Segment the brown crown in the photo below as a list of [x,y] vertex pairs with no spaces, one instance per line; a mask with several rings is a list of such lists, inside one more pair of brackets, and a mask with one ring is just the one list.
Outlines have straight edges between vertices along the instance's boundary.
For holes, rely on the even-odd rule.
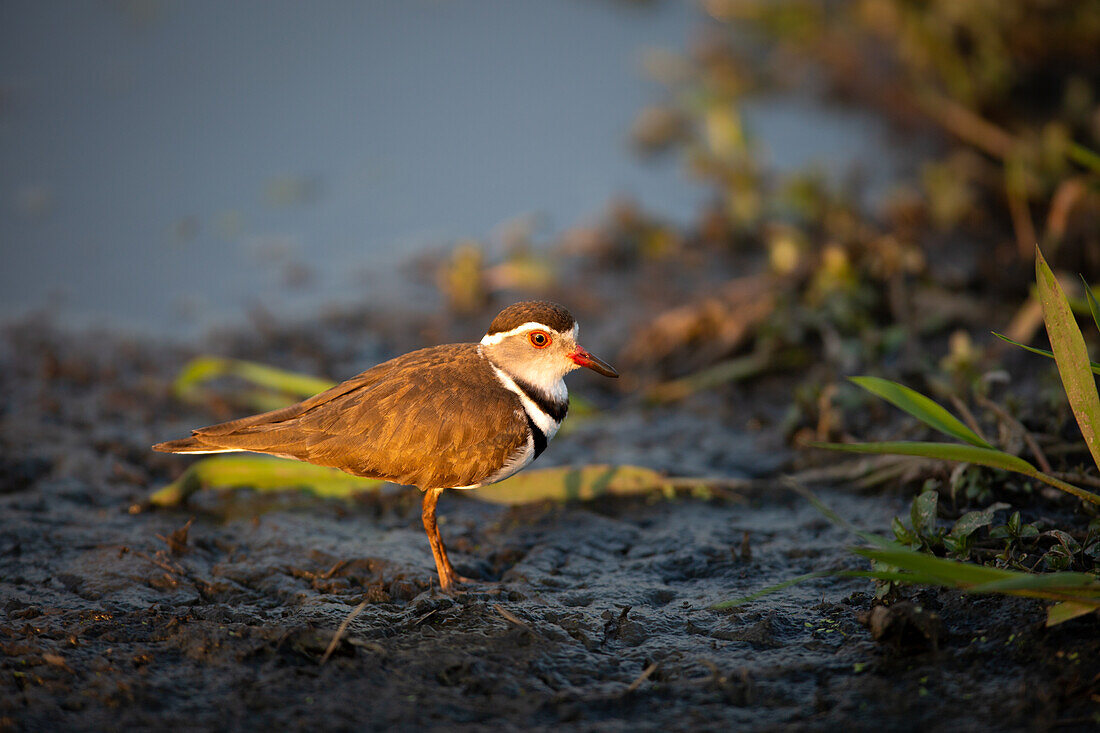
[[488,335],[508,331],[528,322],[536,322],[547,326],[559,332],[569,332],[574,326],[575,320],[571,313],[562,305],[548,301],[525,301],[511,305],[500,312],[493,320],[487,332]]

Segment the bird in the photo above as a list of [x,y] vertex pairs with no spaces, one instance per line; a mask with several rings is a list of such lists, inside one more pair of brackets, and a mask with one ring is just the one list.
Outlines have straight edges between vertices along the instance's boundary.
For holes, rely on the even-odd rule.
[[522,301],[506,307],[493,319],[481,342],[438,345],[412,351],[375,366],[327,390],[288,407],[193,430],[190,437],[158,443],[151,448],[163,453],[202,454],[233,452],[262,453],[340,469],[351,474],[419,488],[423,492],[422,521],[434,557],[441,589],[448,592],[461,580],[451,564],[436,522],[436,504],[446,489],[474,489],[503,480],[526,467],[542,453],[558,431],[569,407],[565,375],[582,366],[612,379],[620,375],[611,365],[587,352],[578,342],[579,325],[567,308],[551,301]]

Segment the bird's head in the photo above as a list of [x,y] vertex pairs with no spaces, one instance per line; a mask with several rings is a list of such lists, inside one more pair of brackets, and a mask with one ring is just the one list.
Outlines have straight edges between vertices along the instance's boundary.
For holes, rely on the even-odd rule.
[[571,313],[563,306],[547,301],[525,301],[510,306],[499,313],[493,321],[481,343],[482,353],[493,363],[508,374],[519,378],[548,392],[569,372],[580,367],[585,367],[605,376],[618,377],[617,371],[607,363],[587,352],[577,341],[579,327]]

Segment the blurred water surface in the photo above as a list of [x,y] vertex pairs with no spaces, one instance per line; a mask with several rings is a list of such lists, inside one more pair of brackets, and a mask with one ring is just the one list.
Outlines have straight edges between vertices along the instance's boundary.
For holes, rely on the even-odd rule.
[[[257,303],[281,316],[305,316],[327,303],[403,297],[396,266],[414,253],[465,236],[485,238],[510,218],[536,211],[546,237],[601,211],[613,195],[630,195],[658,214],[686,222],[706,198],[706,190],[684,179],[676,160],[642,161],[629,150],[626,133],[636,110],[655,99],[658,87],[642,77],[639,61],[646,48],[684,49],[700,16],[690,3],[633,3],[590,0],[407,0],[403,2],[324,2],[183,0],[65,3],[6,0],[0,7],[0,316],[11,317],[44,307],[69,326],[103,325],[180,335],[242,318]],[[861,156],[875,177],[889,178],[883,130],[867,119],[790,97],[761,101],[746,112],[780,170],[815,161],[836,169]]]

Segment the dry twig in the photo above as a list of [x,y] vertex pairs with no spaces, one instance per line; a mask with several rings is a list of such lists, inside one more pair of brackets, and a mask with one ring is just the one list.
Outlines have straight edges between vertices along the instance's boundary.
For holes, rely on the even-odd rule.
[[658,663],[654,662],[647,667],[626,689],[627,694],[632,693],[638,689],[658,668]]
[[325,652],[319,662],[319,666],[325,664],[338,645],[347,628],[354,619],[365,609],[370,601],[365,599],[345,618],[336,631]]

